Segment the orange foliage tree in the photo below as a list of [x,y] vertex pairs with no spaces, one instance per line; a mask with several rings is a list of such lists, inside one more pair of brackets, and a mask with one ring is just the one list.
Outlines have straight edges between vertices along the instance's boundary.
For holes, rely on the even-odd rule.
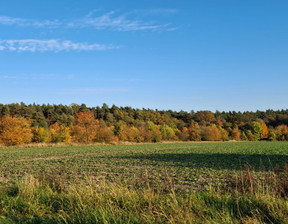
[[[98,126],[97,124],[97,128],[95,137],[94,141],[99,142],[104,142],[109,143],[116,139],[114,139],[114,137],[113,132],[111,127],[107,127],[106,123],[102,120],[101,119]],[[118,140],[119,142],[119,139]]]
[[187,127],[183,127],[182,131],[179,133],[179,139],[183,141],[185,141],[189,140],[189,131]]
[[233,140],[240,141],[241,139],[241,131],[237,128],[236,128],[232,130],[231,136]]
[[267,125],[263,122],[261,124],[262,129],[261,136],[260,135],[261,139],[267,139],[269,137],[269,133]]
[[10,145],[15,145],[20,144],[27,143],[31,142],[32,135],[30,127],[31,122],[28,120],[22,117],[17,117],[5,116],[0,119],[0,142],[1,142],[5,145],[9,146]]
[[286,125],[280,125],[276,127],[275,131],[277,138],[277,140],[282,141],[288,140],[288,126]]
[[201,130],[201,134],[202,140],[207,141],[218,141],[222,140],[222,135],[220,130],[215,126],[211,126],[209,127],[202,127]]
[[197,123],[192,122],[189,128],[188,127],[189,135],[189,140],[194,141],[200,141],[201,139],[200,132],[201,130],[199,124]]
[[93,113],[89,111],[84,111],[86,112],[82,112],[76,113],[77,119],[76,117],[75,123],[72,129],[73,140],[77,142],[82,142],[89,143],[94,142],[97,131],[99,125],[99,121],[96,119],[95,118]]

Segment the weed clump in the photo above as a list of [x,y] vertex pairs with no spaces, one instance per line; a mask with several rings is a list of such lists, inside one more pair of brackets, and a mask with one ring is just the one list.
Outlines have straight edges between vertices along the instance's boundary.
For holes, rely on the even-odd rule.
[[248,194],[254,195],[258,193],[267,193],[272,194],[278,197],[288,198],[288,165],[286,162],[282,168],[278,165],[276,165],[273,171],[267,172],[263,174],[255,171],[251,171],[251,167],[247,166],[245,170],[236,175],[235,177],[230,180],[229,191],[234,191],[238,192],[242,194]]

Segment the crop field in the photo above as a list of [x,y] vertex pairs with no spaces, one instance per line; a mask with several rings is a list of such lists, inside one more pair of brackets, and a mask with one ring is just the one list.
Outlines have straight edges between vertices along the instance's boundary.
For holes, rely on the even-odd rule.
[[37,175],[42,174],[51,174],[60,173],[65,176],[67,181],[72,181],[78,178],[109,179],[113,178],[122,179],[132,179],[140,175],[147,175],[155,180],[163,178],[172,178],[175,183],[181,187],[193,187],[200,188],[221,183],[228,175],[244,169],[248,166],[253,170],[260,172],[273,170],[276,165],[283,166],[285,162],[288,162],[288,143],[284,142],[237,142],[233,143],[180,143],[158,144],[114,145],[80,146],[53,147],[11,148],[1,149],[0,160],[1,165],[0,170],[1,183],[14,180],[27,174]]
[[1,186],[0,209],[0,221],[8,223],[184,223],[284,223],[288,220],[288,203],[286,196],[288,185],[288,169],[285,164],[288,160],[288,142],[236,142],[210,143],[173,143],[151,144],[119,145],[67,146],[42,147],[0,148],[0,180]]

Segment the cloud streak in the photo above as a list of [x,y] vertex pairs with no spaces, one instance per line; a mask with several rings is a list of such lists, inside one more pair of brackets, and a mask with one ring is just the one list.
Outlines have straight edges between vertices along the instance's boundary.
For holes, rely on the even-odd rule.
[[29,39],[25,39],[23,40],[0,40],[0,51],[29,52],[47,52],[52,51],[50,52],[71,51],[100,51],[114,49],[119,47],[117,47],[109,45],[104,45],[96,43],[90,44],[77,42],[73,42],[69,40],[63,40],[63,41],[55,39],[47,40]]
[[[123,14],[118,14],[114,11],[107,12],[103,14],[95,15],[95,11],[89,14],[83,18],[76,20],[69,21],[49,20],[40,20],[20,18],[5,16],[0,16],[0,25],[11,25],[23,27],[46,28],[56,29],[63,28],[93,28],[99,30],[122,31],[170,31],[175,29],[168,24],[159,24],[152,21],[148,21],[146,17],[144,22],[142,18],[150,14],[159,15],[168,15],[177,13],[179,11],[172,9],[153,9],[149,10],[136,10]],[[142,19],[135,19],[136,15]]]
[[98,16],[94,16],[90,14],[83,19],[78,20],[74,22],[69,23],[67,27],[74,28],[87,28],[91,27],[100,30],[123,31],[142,31],[146,30],[155,31],[161,31],[169,29],[169,24],[160,25],[152,22],[144,22],[137,20],[128,19],[126,15],[118,15],[113,11],[112,11],[105,14]]
[[35,27],[39,28],[43,27],[56,28],[60,26],[61,24],[62,23],[56,20],[54,21],[46,20],[40,21],[31,19],[27,19],[4,16],[0,16],[0,24],[5,25],[15,25],[23,27]]

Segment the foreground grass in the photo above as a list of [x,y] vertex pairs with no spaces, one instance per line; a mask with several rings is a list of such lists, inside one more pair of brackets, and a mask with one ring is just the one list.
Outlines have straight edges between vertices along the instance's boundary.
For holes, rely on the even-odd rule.
[[173,190],[173,185],[150,187],[149,184],[145,184],[138,188],[134,186],[116,183],[108,183],[104,181],[96,183],[92,181],[84,183],[71,185],[62,189],[57,186],[58,183],[53,180],[37,179],[31,176],[27,176],[15,185],[7,186],[1,189],[0,205],[1,223],[288,223],[288,205],[286,199],[278,196],[272,192],[263,191],[264,188],[257,189],[257,192],[242,192],[235,189],[226,192],[208,191],[190,191],[186,192]]
[[288,166],[283,165],[288,161],[288,142],[248,142],[246,143],[194,143],[152,144],[121,146],[89,146],[55,147],[1,149],[0,156],[0,178],[1,182],[0,195],[0,223],[288,223]]

